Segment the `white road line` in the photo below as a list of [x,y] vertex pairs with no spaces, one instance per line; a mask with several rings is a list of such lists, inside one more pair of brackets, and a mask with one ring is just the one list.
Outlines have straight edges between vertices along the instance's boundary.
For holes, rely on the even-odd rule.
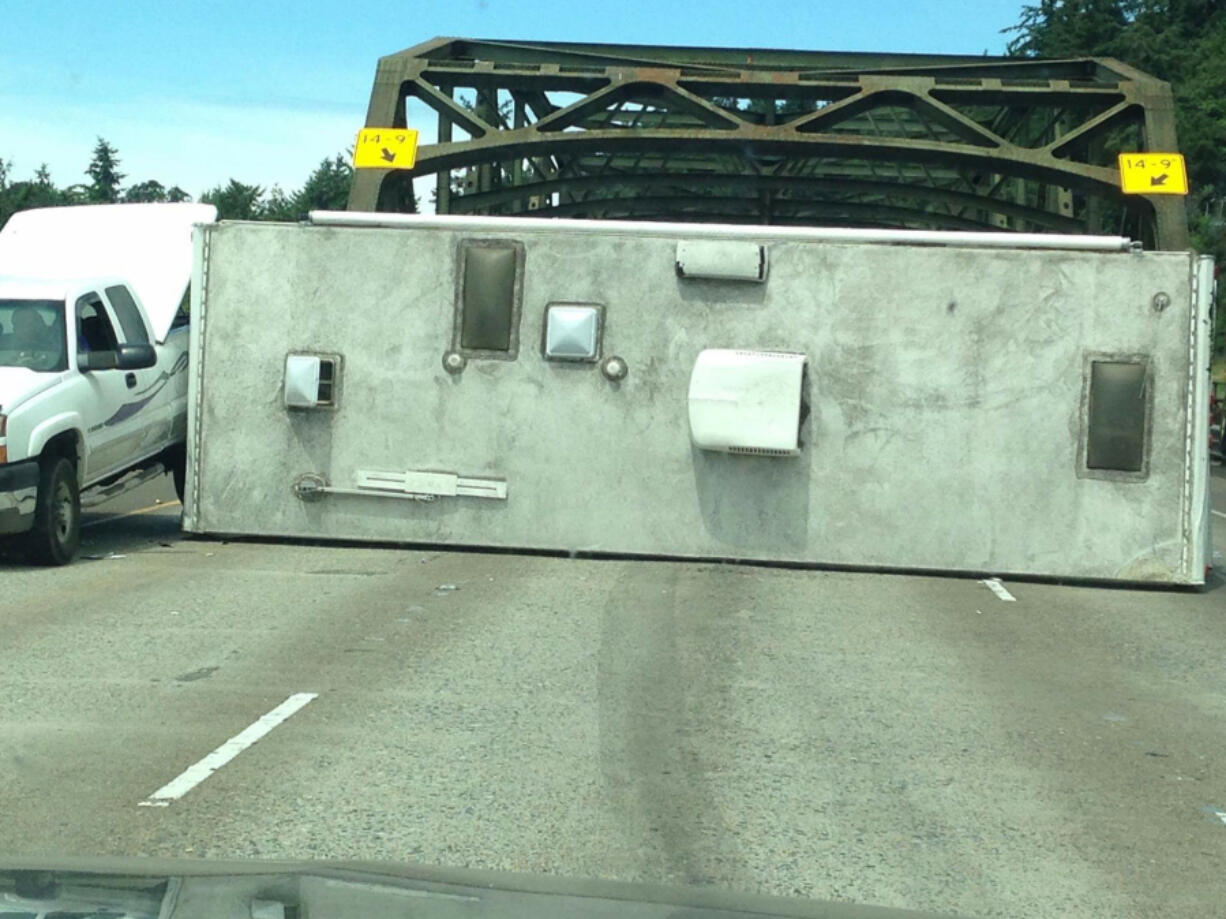
[[141,802],[138,806],[165,807],[189,791],[317,697],[317,693],[297,693],[292,696],[189,768]]
[[176,500],[152,505],[125,513],[111,515],[98,519],[84,522],[80,525],[82,529],[93,526],[132,516],[145,514],[161,509],[179,506],[180,502]]
[[1226,513],[1216,510],[1212,510],[1212,514],[1219,517],[1226,518]]
[[980,581],[980,583],[988,587],[1000,600],[1010,602],[1015,602],[1016,598],[1004,587],[999,578],[992,578]]

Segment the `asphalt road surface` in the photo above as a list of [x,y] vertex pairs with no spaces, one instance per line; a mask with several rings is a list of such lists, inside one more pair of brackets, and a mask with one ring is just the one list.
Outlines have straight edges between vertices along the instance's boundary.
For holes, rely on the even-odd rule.
[[[1144,591],[1006,581],[1008,601],[973,579],[184,539],[168,483],[160,481],[88,516],[81,561],[53,571],[0,560],[0,854],[389,859],[529,872],[703,885],[984,916],[1038,917],[1222,916],[1226,892],[1226,588],[1219,573],[1206,592]],[[1214,506],[1226,513],[1226,477],[1216,469]],[[1216,516],[1216,549],[1223,552],[1226,517]]]

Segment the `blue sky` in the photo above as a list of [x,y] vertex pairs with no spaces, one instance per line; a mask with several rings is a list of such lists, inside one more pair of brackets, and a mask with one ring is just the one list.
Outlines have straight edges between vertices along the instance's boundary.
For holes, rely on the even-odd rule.
[[1002,53],[1006,39],[1000,30],[1016,22],[1024,0],[875,0],[756,3],[711,0],[695,6],[651,0],[587,3],[570,0],[453,0],[444,3],[380,2],[339,4],[320,0],[174,3],[127,0],[107,4],[68,0],[0,0],[6,37],[0,50],[0,157],[12,162],[12,178],[27,178],[45,161],[59,186],[80,181],[98,135],[117,147],[128,183],[149,179],[182,186],[192,195],[232,177],[264,186],[297,187],[321,159],[347,149],[362,123],[377,58],[437,36],[865,51]]

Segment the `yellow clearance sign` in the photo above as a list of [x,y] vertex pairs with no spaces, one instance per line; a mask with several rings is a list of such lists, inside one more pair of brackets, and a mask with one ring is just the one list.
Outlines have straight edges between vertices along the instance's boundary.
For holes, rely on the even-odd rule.
[[1188,195],[1188,183],[1184,158],[1180,153],[1143,153],[1120,154],[1118,159],[1122,191],[1126,194],[1171,194]]
[[354,168],[411,169],[415,165],[418,139],[418,131],[406,128],[365,128],[359,131],[354,150]]

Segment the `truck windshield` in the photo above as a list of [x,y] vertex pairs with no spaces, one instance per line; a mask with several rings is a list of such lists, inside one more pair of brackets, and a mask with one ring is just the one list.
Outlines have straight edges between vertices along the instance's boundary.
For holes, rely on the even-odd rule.
[[54,372],[68,369],[63,300],[0,299],[0,366],[18,366],[41,372]]

